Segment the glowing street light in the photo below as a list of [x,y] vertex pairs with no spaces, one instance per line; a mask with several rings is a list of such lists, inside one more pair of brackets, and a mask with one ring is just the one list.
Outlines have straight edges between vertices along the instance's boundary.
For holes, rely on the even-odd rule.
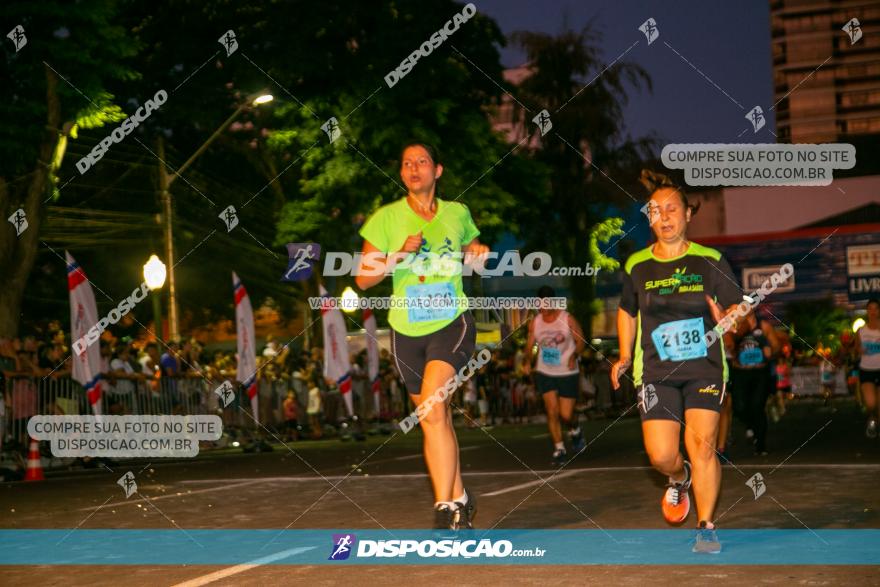
[[153,302],[154,324],[154,333],[157,339],[160,337],[162,321],[161,314],[160,291],[165,282],[167,273],[165,264],[153,253],[143,267],[143,274],[145,282],[151,291]]
[[358,306],[359,297],[356,291],[354,291],[350,286],[346,287],[341,296],[342,300],[342,310],[348,313],[351,313],[357,310]]
[[270,94],[262,94],[254,98],[251,105],[259,105],[264,104],[270,102],[274,99],[274,96]]
[[147,263],[143,267],[143,273],[144,279],[148,287],[152,290],[161,289],[165,282],[167,273],[165,264],[154,254],[149,258]]

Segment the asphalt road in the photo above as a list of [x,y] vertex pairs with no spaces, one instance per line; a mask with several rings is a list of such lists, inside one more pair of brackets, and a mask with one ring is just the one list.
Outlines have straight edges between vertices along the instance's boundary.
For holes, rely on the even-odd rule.
[[[370,436],[366,442],[305,441],[257,455],[221,450],[189,460],[116,463],[108,469],[55,473],[42,483],[0,483],[0,529],[65,529],[74,543],[78,532],[88,529],[159,529],[179,531],[217,529],[387,529],[428,528],[431,522],[431,494],[421,454],[421,433]],[[634,410],[622,418],[594,420],[583,424],[589,448],[560,470],[550,463],[550,439],[541,424],[458,430],[465,483],[479,499],[478,527],[498,529],[533,528],[608,530],[668,528],[658,510],[665,480],[648,466]],[[735,444],[729,449],[733,464],[726,465],[716,517],[720,530],[739,528],[784,528],[810,530],[880,528],[880,442],[864,438],[861,417],[854,403],[840,402],[833,413],[813,401],[792,403],[786,418],[770,428],[768,457],[754,457],[740,425],[735,427]],[[727,584],[839,583],[880,584],[877,566],[725,565],[722,557],[708,565],[667,565],[401,566],[334,567],[325,565],[269,564],[210,566],[0,565],[0,584],[88,585],[125,584],[135,585],[299,583],[399,584],[403,579],[418,585],[452,580],[460,584],[546,583],[549,577],[567,583],[639,584],[644,582],[702,584],[717,578]],[[117,481],[129,469],[136,477],[139,492],[126,499]],[[756,473],[762,474],[767,492],[756,499],[747,482]],[[684,527],[695,525],[693,513]]]

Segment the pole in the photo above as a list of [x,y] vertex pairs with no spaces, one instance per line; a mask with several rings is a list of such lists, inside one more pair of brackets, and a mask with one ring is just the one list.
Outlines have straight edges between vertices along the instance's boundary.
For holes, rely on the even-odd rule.
[[161,289],[157,289],[155,290],[151,290],[151,294],[153,307],[154,321],[154,331],[157,341],[161,339],[163,333],[162,330],[162,323],[161,302],[160,297],[161,293]]
[[157,139],[157,153],[159,160],[159,184],[160,198],[163,207],[165,243],[165,261],[168,267],[169,301],[169,338],[176,341],[179,337],[179,329],[177,295],[175,279],[172,225],[172,206],[170,190],[171,185],[207,148],[215,139],[219,137],[241,112],[247,107],[249,103],[242,103],[191,156],[173,173],[169,174],[164,163],[165,159],[164,140],[160,134]]
[[[168,177],[167,184],[169,187],[210,145],[217,138],[222,134],[247,106],[249,104],[245,103],[239,106],[190,157],[172,174]],[[164,157],[160,152],[160,156],[164,159]]]
[[174,255],[172,221],[172,209],[171,194],[169,190],[170,184],[170,179],[164,163],[165,159],[164,141],[161,135],[157,138],[157,152],[159,160],[159,188],[163,211],[165,250],[165,262],[168,268],[167,274],[169,289],[169,339],[177,340],[179,334],[178,313],[174,264]]

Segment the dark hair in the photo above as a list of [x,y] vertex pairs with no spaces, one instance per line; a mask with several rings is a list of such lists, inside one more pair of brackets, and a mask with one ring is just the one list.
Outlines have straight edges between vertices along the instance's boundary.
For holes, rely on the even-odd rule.
[[538,289],[537,294],[537,298],[544,298],[555,297],[555,290],[551,286],[547,285],[543,285]]
[[651,198],[654,193],[663,189],[673,189],[678,194],[685,209],[690,209],[692,218],[697,213],[702,203],[691,204],[688,199],[685,191],[681,187],[669,185],[671,186],[661,186],[651,193]]
[[435,166],[442,163],[439,151],[435,146],[429,143],[416,140],[412,140],[404,145],[400,152],[400,159],[402,165],[403,154],[408,148],[417,146],[423,148],[429,155]]
[[685,209],[690,209],[692,218],[696,214],[700,207],[700,203],[690,204],[685,190],[667,175],[651,171],[647,169],[643,169],[639,181],[647,188],[649,195],[649,199],[658,191],[662,189],[670,188],[677,192]]
[[880,298],[870,298],[866,303],[866,307],[872,304],[874,304],[878,306],[879,309],[880,307]]
[[[428,154],[435,166],[442,164],[442,163],[439,151],[435,146],[429,143],[415,140],[405,144],[400,153],[400,158],[401,166],[402,168],[403,154],[409,147],[422,147]],[[442,198],[443,194],[440,185],[439,179],[435,179],[434,193],[436,198]]]

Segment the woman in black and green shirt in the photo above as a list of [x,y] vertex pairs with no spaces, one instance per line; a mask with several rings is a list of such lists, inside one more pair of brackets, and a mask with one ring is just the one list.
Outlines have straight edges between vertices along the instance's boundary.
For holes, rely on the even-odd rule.
[[[690,509],[688,491],[693,480],[699,524],[695,552],[720,552],[712,518],[720,487],[721,469],[715,451],[721,410],[725,395],[727,368],[723,345],[717,338],[712,345],[705,336],[723,317],[719,303],[728,308],[742,301],[742,293],[727,262],[717,251],[687,240],[686,229],[694,210],[680,189],[667,185],[653,191],[647,210],[656,241],[653,245],[630,256],[626,263],[618,319],[620,359],[612,368],[612,383],[618,389],[620,376],[633,364],[635,385],[640,386],[640,409],[645,447],[654,468],[670,478],[662,503],[662,510],[668,522],[676,524],[684,521]],[[690,461],[683,459],[678,442],[682,423],[685,427],[685,443]]]

